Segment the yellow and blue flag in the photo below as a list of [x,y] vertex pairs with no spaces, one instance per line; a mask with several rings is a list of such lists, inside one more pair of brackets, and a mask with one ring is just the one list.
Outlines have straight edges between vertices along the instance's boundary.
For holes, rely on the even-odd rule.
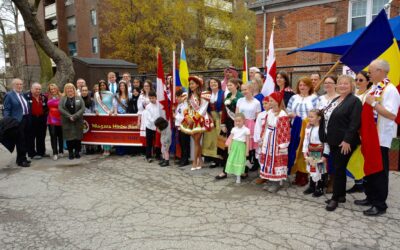
[[400,81],[400,60],[399,48],[389,23],[385,10],[382,10],[369,26],[364,31],[357,39],[341,58],[340,61],[350,67],[354,72],[358,72],[364,69],[375,59],[381,59],[385,60],[390,64],[390,68],[395,70],[390,70],[388,77],[396,87]]
[[181,49],[180,58],[179,71],[179,75],[181,86],[186,89],[188,89],[189,83],[188,79],[189,77],[189,72],[184,47],[183,41],[181,41]]

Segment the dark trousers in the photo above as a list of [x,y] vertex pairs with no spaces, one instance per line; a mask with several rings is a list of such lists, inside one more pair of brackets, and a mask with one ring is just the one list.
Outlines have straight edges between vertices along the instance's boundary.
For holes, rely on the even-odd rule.
[[364,181],[365,193],[369,202],[374,206],[381,210],[386,210],[387,208],[386,200],[388,196],[389,172],[389,148],[385,147],[380,147],[382,156],[383,166],[383,171],[364,177]]
[[81,149],[81,140],[68,140],[66,141],[67,147],[69,154],[75,154],[75,155],[80,153]]
[[53,155],[56,155],[60,153],[63,153],[63,141],[62,126],[50,125],[48,127],[51,140],[51,144],[53,153]]
[[181,151],[181,161],[188,161],[190,157],[190,135],[184,133],[180,131],[178,131],[179,143],[180,143]]
[[155,137],[155,133],[156,131],[146,128],[146,159],[150,159],[152,157],[153,143]]
[[43,115],[44,116],[30,116],[29,128],[28,131],[29,131],[27,135],[27,141],[28,157],[32,157],[36,155],[42,156],[44,155],[46,150],[45,147],[45,142],[47,123],[47,116]]
[[339,197],[345,197],[346,193],[346,183],[347,179],[346,174],[346,170],[348,162],[352,154],[355,147],[351,147],[352,151],[346,155],[341,154],[341,147],[329,145],[332,157],[332,163],[335,170],[335,172],[333,190],[332,200],[338,201]]
[[28,134],[28,116],[23,116],[23,117],[19,124],[18,131],[18,136],[16,142],[17,155],[16,162],[18,164],[20,164],[28,159],[26,157],[27,152],[26,137],[27,132]]

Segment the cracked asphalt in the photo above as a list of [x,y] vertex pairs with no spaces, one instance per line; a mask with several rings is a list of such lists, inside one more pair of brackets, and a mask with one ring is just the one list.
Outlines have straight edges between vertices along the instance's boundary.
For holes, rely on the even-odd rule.
[[[71,161],[63,158],[55,162],[49,158],[33,161],[31,168],[20,168],[15,165],[15,156],[5,152],[4,147],[0,147],[0,249],[399,249],[400,242],[400,174],[394,171],[390,175],[390,190],[387,213],[381,217],[371,218],[361,215],[364,208],[353,205],[354,199],[364,198],[363,194],[347,195],[347,201],[334,212],[325,212],[325,200],[328,196],[317,198],[302,195],[304,188],[287,186],[276,194],[270,194],[254,183],[256,172],[237,186],[234,176],[217,182],[214,178],[221,168],[190,171],[190,166],[179,168],[175,166],[161,168],[155,163],[146,163],[143,157],[115,156],[104,158],[98,155],[84,156],[79,160]],[[353,184],[349,179],[348,186]]]

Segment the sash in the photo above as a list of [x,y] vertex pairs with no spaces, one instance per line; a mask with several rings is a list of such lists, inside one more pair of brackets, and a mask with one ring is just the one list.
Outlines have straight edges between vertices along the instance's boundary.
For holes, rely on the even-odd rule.
[[104,104],[100,97],[100,93],[98,92],[96,92],[95,97],[96,101],[105,112],[109,114],[111,112],[109,108]]

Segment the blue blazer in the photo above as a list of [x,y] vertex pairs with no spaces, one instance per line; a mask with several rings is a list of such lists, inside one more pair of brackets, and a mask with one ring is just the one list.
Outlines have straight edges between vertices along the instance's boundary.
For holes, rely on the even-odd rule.
[[[9,91],[11,92],[7,92],[7,93],[4,100],[4,107],[3,116],[6,117],[11,117],[16,119],[20,122],[22,120],[23,114],[23,110],[21,104],[17,95],[15,91]],[[22,92],[22,96],[24,96],[23,94]]]

